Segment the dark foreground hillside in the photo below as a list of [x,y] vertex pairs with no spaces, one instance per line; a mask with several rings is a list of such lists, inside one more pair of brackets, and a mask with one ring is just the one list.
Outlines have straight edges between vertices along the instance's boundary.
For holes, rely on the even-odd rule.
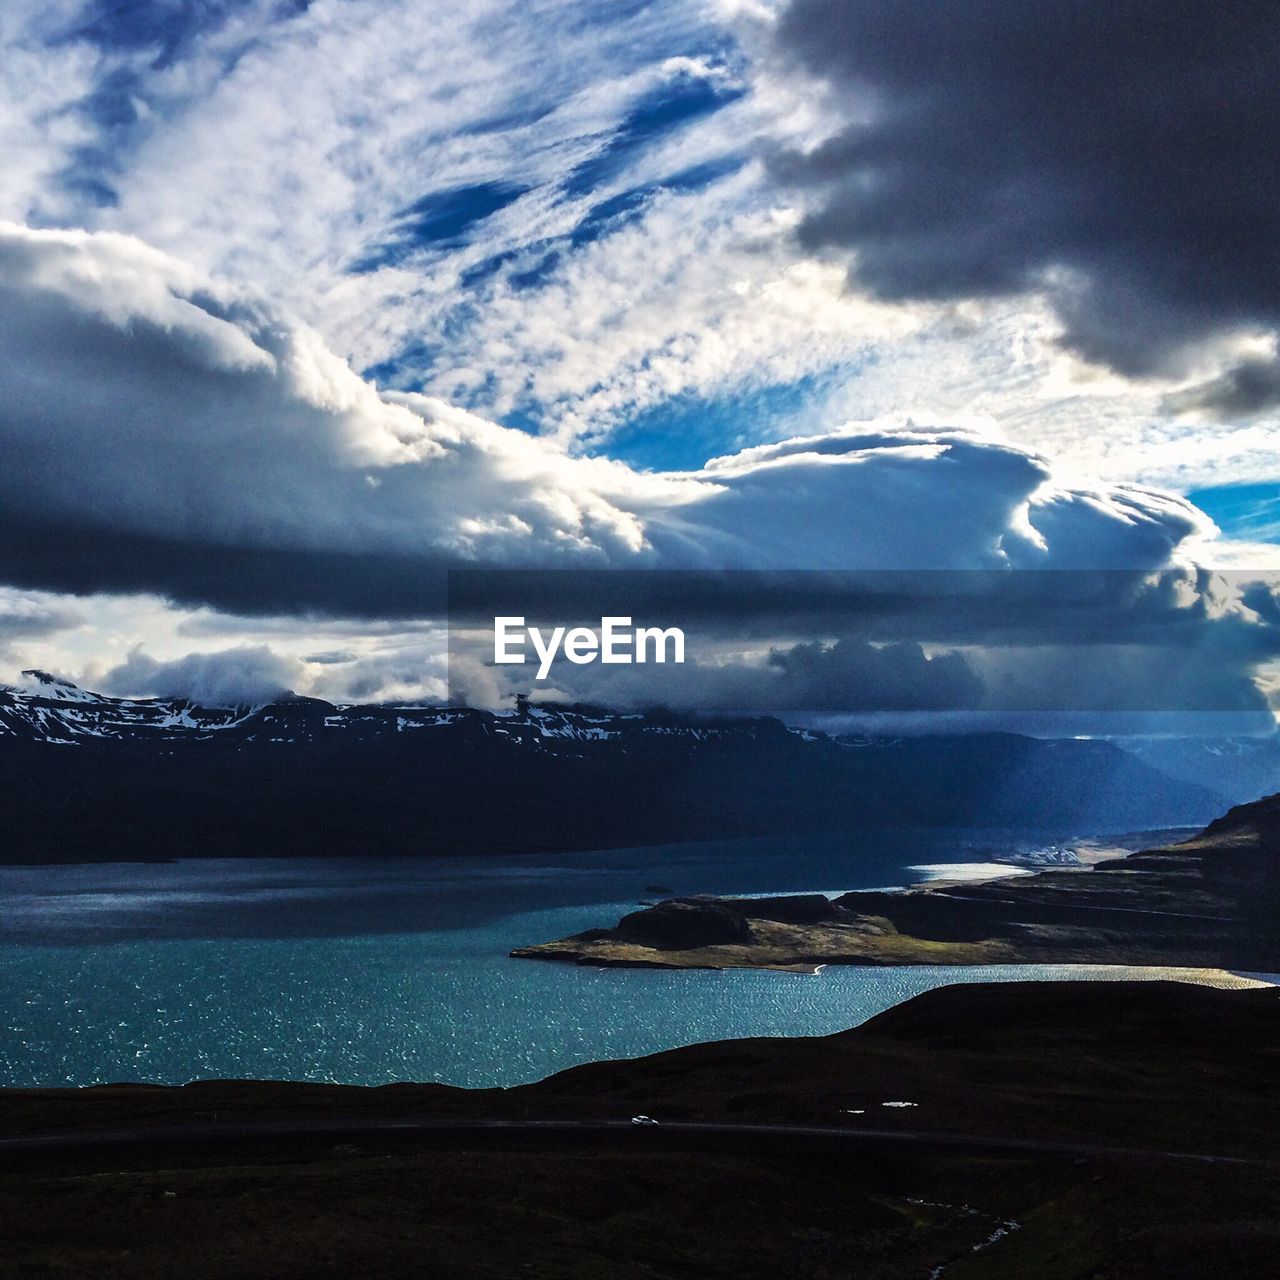
[[[837,1037],[705,1044],[640,1060],[580,1067],[524,1089],[475,1091],[411,1085],[374,1089],[244,1082],[0,1093],[0,1277],[273,1277],[740,1277],[1036,1277],[1043,1280],[1147,1280],[1272,1277],[1280,1238],[1280,999],[1276,990],[1220,991],[1175,983],[959,986],[933,991]],[[658,1125],[632,1125],[637,1112],[657,1118]],[[32,1132],[63,1134],[32,1146]]]

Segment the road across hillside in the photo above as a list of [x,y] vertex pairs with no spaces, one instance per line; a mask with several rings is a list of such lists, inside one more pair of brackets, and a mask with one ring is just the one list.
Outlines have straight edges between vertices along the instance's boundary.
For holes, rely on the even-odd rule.
[[963,1150],[975,1153],[1076,1158],[1098,1157],[1140,1160],[1171,1160],[1269,1167],[1274,1161],[1242,1157],[1157,1150],[1078,1142],[929,1131],[901,1131],[832,1126],[724,1123],[681,1121],[638,1126],[627,1120],[507,1119],[460,1119],[429,1117],[326,1118],[322,1120],[272,1120],[199,1124],[139,1126],[43,1132],[0,1138],[0,1154],[159,1146],[185,1143],[194,1146],[231,1146],[264,1138],[318,1138],[391,1137],[464,1140],[505,1135],[540,1135],[566,1139],[607,1136],[655,1144],[729,1140],[759,1144],[809,1142]]

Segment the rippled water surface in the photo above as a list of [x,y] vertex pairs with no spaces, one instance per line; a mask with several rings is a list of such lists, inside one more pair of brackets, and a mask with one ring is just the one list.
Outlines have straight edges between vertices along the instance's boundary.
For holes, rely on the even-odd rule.
[[827,969],[818,975],[594,970],[507,958],[510,948],[614,921],[640,901],[669,893],[827,892],[903,883],[945,863],[973,864],[1063,838],[1063,833],[901,832],[803,840],[709,844],[556,857],[415,860],[217,861],[0,869],[0,1085],[47,1085],[126,1080],[169,1082],[235,1076],[373,1083],[412,1079],[471,1085],[517,1084],[585,1060],[643,1054],[695,1041],[750,1035],[823,1034],[846,1028],[922,990],[952,980],[1114,976],[1117,971],[1060,967]]

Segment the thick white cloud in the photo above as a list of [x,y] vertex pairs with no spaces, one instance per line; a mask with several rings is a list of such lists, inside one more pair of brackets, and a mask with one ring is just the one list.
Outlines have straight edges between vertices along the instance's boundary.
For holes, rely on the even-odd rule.
[[907,426],[892,431],[858,423],[826,434],[761,446],[709,462],[702,474],[717,482],[720,490],[697,508],[706,526],[754,539],[752,567],[879,568],[1143,568],[1167,565],[1182,540],[1211,531],[1211,523],[1193,506],[1175,495],[1133,486],[1069,485],[1057,480],[1049,461],[1025,449],[965,430]]
[[[145,589],[220,605],[233,598],[267,612],[278,590],[286,607],[336,608],[325,578],[352,572],[350,558],[392,558],[412,572],[463,564],[619,567],[853,568],[870,567],[1158,567],[1170,562],[1182,540],[1209,532],[1208,522],[1183,499],[1134,487],[1064,485],[1043,457],[968,429],[863,425],[745,450],[690,473],[646,475],[617,462],[571,456],[555,445],[488,422],[425,396],[381,395],[324,346],[319,336],[248,291],[205,275],[133,239],[116,235],[35,231],[9,224],[0,231],[0,437],[7,465],[0,476],[5,578],[54,589],[89,571],[103,590]],[[415,612],[362,581],[367,612]],[[120,541],[119,559],[85,560],[106,538]]]
[[211,652],[196,652],[168,661],[159,661],[139,649],[131,653],[125,662],[104,673],[99,682],[100,691],[112,694],[184,698],[205,706],[229,706],[267,702],[291,691],[302,682],[306,671],[301,662],[278,654],[266,646],[246,646]]
[[0,231],[0,328],[5,346],[1,422],[7,464],[2,478],[5,520],[51,531],[94,528],[143,538],[174,539],[197,546],[533,560],[583,553],[605,560],[641,550],[644,531],[620,498],[679,494],[688,484],[647,479],[607,462],[570,461],[556,448],[422,397],[386,400],[326,348],[314,331],[286,320],[244,291],[209,279],[131,238],[30,230],[8,225]]

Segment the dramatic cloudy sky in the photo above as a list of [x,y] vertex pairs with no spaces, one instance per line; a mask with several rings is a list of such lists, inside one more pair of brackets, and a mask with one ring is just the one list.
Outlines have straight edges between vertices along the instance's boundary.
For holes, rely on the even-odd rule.
[[[1280,12],[1273,3],[1123,0],[449,0],[8,0],[0,9],[0,681],[34,664],[113,692],[237,699],[288,687],[337,699],[422,696],[441,692],[440,571],[468,565],[576,568],[1128,568],[1275,566],[1280,535],[1280,146]],[[1226,629],[1241,673],[1276,653],[1274,597],[1236,586],[1207,607],[1203,575],[1186,577],[1199,624]],[[857,641],[830,634],[756,652],[773,690],[852,685]],[[932,687],[949,706],[979,677],[909,647],[877,656],[876,681]]]

